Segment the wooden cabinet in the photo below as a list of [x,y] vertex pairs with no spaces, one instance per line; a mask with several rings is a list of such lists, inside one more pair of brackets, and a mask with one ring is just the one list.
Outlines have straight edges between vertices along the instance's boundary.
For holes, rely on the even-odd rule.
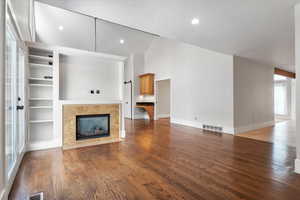
[[137,108],[141,108],[145,110],[148,114],[150,120],[154,120],[154,103],[150,102],[137,102],[136,105]]
[[140,78],[140,95],[154,95],[154,74],[150,73],[146,73],[148,74],[144,74],[139,76]]

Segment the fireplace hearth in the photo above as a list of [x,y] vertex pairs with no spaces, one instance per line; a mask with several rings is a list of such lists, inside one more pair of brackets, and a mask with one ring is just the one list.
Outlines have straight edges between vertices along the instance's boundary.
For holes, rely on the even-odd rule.
[[105,137],[109,137],[110,135],[110,114],[97,114],[93,115],[77,115],[76,118],[76,140],[81,140],[95,138]]

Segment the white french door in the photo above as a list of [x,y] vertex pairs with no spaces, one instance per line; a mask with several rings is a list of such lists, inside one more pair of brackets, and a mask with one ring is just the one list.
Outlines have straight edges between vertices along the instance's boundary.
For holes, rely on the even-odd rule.
[[17,101],[16,102],[17,96],[16,84],[17,60],[17,42],[10,28],[7,26],[6,39],[6,57],[5,80],[5,130],[6,146],[5,150],[6,156],[6,164],[7,174],[8,178],[9,178],[14,167],[17,159],[17,151],[14,149],[17,143],[16,136],[16,129],[17,113],[16,109]]
[[25,77],[24,78],[25,70],[25,56],[24,52],[21,47],[20,43],[17,39],[17,35],[15,34],[13,26],[9,26],[9,22],[6,29],[6,49],[5,82],[5,140],[6,172],[7,179],[9,180],[16,165],[16,164],[24,150],[25,144],[25,115],[24,111]]

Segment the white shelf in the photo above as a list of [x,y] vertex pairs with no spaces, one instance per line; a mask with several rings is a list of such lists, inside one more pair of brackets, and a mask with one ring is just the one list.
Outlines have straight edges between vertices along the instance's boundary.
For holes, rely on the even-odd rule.
[[67,104],[65,105],[72,104],[120,104],[124,103],[120,100],[60,100],[60,104],[64,105]]
[[28,122],[34,124],[39,123],[51,123],[54,121],[52,120],[32,120]]
[[47,61],[53,61],[53,58],[51,57],[46,56],[34,55],[29,55],[29,58],[34,59],[42,60]]
[[53,85],[47,84],[29,84],[29,86],[34,87],[53,87]]
[[30,109],[53,109],[53,107],[51,106],[31,106]]
[[40,81],[53,81],[53,79],[39,78],[30,77],[29,80]]
[[30,63],[30,67],[35,67],[44,68],[48,68],[52,69],[54,67],[51,65],[44,64]]
[[28,100],[35,101],[51,101],[54,99],[50,98],[31,98]]

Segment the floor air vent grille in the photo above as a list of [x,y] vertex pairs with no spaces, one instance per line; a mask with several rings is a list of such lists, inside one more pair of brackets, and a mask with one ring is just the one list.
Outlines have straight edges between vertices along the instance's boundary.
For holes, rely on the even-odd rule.
[[220,133],[224,132],[223,131],[223,127],[214,126],[210,125],[203,125],[202,128],[204,130],[215,132]]
[[41,193],[37,193],[30,196],[29,200],[43,200],[44,199],[43,196],[43,192],[39,192]]

